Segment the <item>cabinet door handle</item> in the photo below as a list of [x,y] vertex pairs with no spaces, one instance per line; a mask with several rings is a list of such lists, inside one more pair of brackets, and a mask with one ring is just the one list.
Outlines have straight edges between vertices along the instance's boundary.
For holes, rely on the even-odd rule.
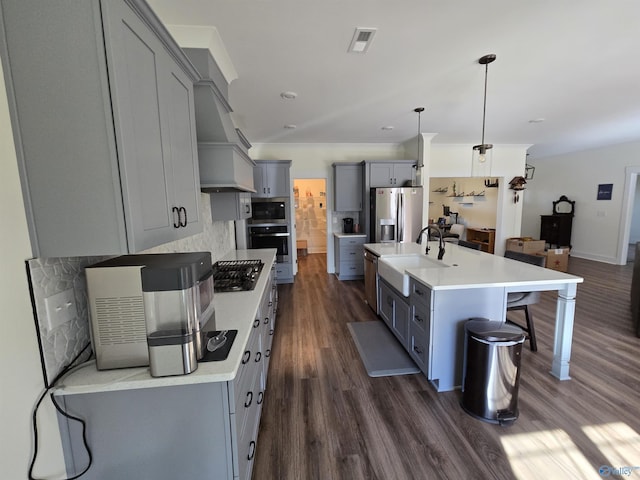
[[264,322],[264,324],[268,324],[269,322],[269,317],[265,317]]
[[249,453],[247,457],[247,460],[250,461],[254,458],[256,446],[256,442],[255,441],[251,441],[249,446],[250,448]]
[[179,225],[182,227],[186,227],[188,223],[187,211],[185,207],[180,207],[179,210],[180,211],[184,214],[184,222]]
[[256,353],[255,362],[257,363],[261,361],[262,355],[262,351],[261,353],[260,351]]
[[263,401],[264,396],[264,392],[262,391],[260,391],[258,395],[257,404],[260,405]]
[[423,319],[418,315],[414,315],[414,319],[418,322],[423,322]]
[[254,322],[253,328],[255,328],[259,327],[260,323],[260,319],[256,319]]
[[270,188],[270,187],[267,188],[269,195],[271,193]]
[[251,353],[248,349],[247,351],[245,351],[243,355],[242,362],[241,362],[243,365],[247,363],[249,360],[251,356]]
[[247,391],[246,399],[244,405],[245,408],[249,408],[251,406],[253,398],[253,392],[249,391],[248,393]]
[[416,346],[414,346],[414,350],[417,354],[421,354],[423,353],[420,347]]
[[271,349],[267,349],[266,354],[265,352],[265,357],[268,358],[270,357]]
[[271,337],[274,333],[274,329],[271,329],[269,334]]
[[[174,215],[174,222],[173,224],[174,228],[178,228],[181,226],[180,219],[180,210],[176,206],[172,207],[172,212]],[[177,223],[176,221],[177,218]]]
[[424,296],[424,292],[416,288],[414,291],[418,296]]
[[245,210],[246,215],[251,213],[251,208],[249,204],[246,204],[245,207],[246,212]]

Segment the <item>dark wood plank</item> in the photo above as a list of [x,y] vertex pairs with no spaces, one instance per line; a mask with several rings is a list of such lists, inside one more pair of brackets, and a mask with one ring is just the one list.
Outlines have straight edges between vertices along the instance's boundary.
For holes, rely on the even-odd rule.
[[[484,423],[466,414],[460,407],[460,391],[437,394],[423,375],[374,378],[368,377],[346,326],[347,322],[378,319],[364,301],[363,281],[341,282],[326,272],[325,255],[313,254],[301,258],[295,284],[279,286],[280,304],[253,476],[253,480],[276,479],[456,479],[599,478],[599,466],[640,465],[640,340],[634,335],[629,306],[631,267],[609,265],[571,257],[569,271],[586,278],[578,289],[570,381],[560,382],[548,373],[551,365],[556,293],[544,292],[540,303],[530,307],[535,322],[539,352],[533,353],[524,345],[519,399],[520,417],[510,428]],[[593,437],[596,430],[602,438]]]

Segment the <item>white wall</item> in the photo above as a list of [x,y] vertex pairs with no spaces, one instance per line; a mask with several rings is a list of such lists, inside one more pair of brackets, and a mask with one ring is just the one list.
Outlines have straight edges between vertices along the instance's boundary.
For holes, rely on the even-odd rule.
[[[0,238],[0,264],[2,268],[0,279],[0,303],[2,310],[0,317],[0,327],[2,331],[0,349],[0,378],[2,382],[0,397],[0,478],[7,479],[26,478],[32,451],[31,411],[44,386],[39,354],[26,274],[25,261],[32,255],[24,208],[5,90],[4,77],[0,68],[0,141],[0,176],[2,183],[0,190],[0,218],[4,219]],[[44,402],[43,415],[39,415],[40,443],[40,453],[34,474],[60,475],[64,473],[61,445],[52,407],[48,399]]]
[[[540,215],[552,214],[552,201],[563,195],[576,202],[572,234],[572,255],[584,258],[611,263],[617,263],[620,256],[619,247],[623,233],[622,223],[625,177],[626,166],[640,166],[640,142],[631,142],[623,144],[534,160],[528,162],[536,167],[534,178],[527,184],[527,192],[523,218],[523,234],[538,238],[540,231]],[[612,200],[597,200],[597,192],[598,184],[613,184]]]

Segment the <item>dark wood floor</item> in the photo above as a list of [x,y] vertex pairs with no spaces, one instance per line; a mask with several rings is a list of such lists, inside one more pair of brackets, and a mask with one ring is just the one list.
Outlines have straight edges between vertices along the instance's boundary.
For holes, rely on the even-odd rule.
[[[597,471],[602,466],[640,466],[640,339],[634,336],[629,311],[631,266],[615,266],[571,257],[569,271],[586,279],[578,288],[570,381],[561,382],[550,375],[555,312],[555,292],[544,293],[541,302],[533,307],[539,350],[536,354],[524,348],[519,398],[520,416],[513,426],[502,427],[473,419],[460,408],[460,391],[437,394],[422,375],[368,378],[346,325],[350,322],[377,319],[364,301],[362,281],[341,282],[326,272],[325,255],[317,254],[299,258],[299,272],[293,285],[279,286],[280,305],[253,475],[253,480],[367,479],[390,480],[415,479],[509,479],[602,478]],[[640,477],[640,468],[627,478]]]

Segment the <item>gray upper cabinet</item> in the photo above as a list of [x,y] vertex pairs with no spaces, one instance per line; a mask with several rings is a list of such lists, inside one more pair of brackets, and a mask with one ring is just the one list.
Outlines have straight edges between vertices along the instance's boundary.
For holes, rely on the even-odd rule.
[[291,160],[281,161],[265,161],[257,160],[254,169],[254,187],[257,192],[252,195],[255,197],[286,197],[290,196],[290,170]]
[[414,174],[413,162],[409,163],[397,163],[371,163],[370,168],[370,175],[369,179],[370,187],[399,187],[411,184]]
[[212,216],[212,220],[217,221],[242,220],[251,218],[252,214],[251,192],[229,192],[210,193],[210,197]]
[[2,51],[26,206],[34,255],[46,257],[133,253],[202,231],[193,93],[193,83],[199,75],[143,0],[94,1],[78,2],[72,1],[2,0]]
[[362,211],[362,182],[363,168],[362,164],[341,164],[337,163],[333,165],[334,173],[335,198],[334,211],[343,212]]

